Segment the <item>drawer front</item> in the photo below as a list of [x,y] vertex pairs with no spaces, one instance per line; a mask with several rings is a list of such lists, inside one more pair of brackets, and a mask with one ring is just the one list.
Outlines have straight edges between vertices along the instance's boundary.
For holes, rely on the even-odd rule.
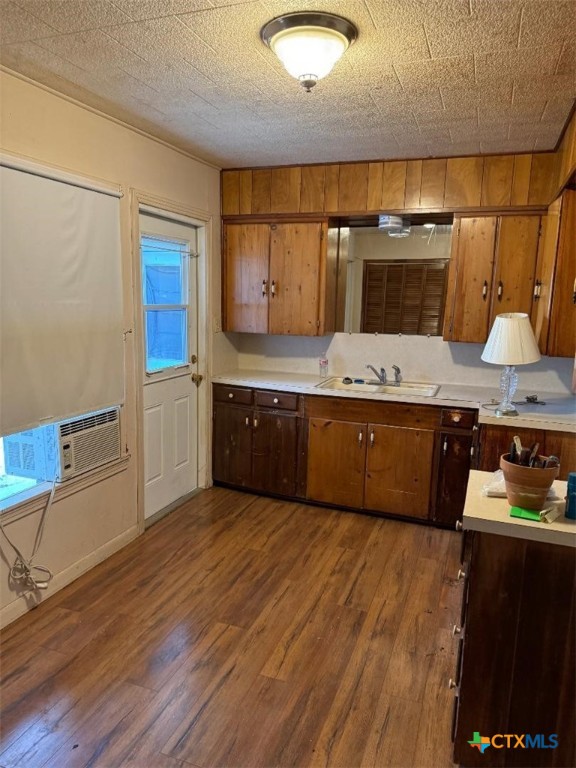
[[443,408],[441,412],[441,425],[444,426],[456,427],[470,429],[475,425],[475,412],[473,411],[457,409],[447,409]]
[[256,406],[273,408],[294,411],[298,409],[298,394],[267,391],[255,390],[255,402]]
[[252,404],[252,389],[216,384],[214,386],[214,400],[217,402],[223,402],[243,404],[249,405]]

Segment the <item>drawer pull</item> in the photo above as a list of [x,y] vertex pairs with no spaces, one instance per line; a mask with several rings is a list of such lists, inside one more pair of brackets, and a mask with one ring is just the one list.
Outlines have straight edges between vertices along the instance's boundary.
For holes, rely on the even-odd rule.
[[253,425],[255,429],[258,427],[258,419],[256,418],[254,418]]
[[461,569],[459,569],[457,575],[457,580],[459,581],[463,580],[466,576],[466,572]]
[[265,278],[262,282],[262,295],[264,298],[267,294],[268,290],[267,284],[267,280]]
[[270,292],[272,297],[274,297],[276,294],[277,287],[275,282],[274,279],[271,283],[271,287]]
[[234,398],[234,394],[230,392],[228,395],[229,400]]
[[246,416],[245,423],[246,427],[249,427],[250,425],[250,421],[248,416]]
[[443,450],[443,455],[446,456],[448,447],[448,441],[446,437],[443,443],[443,445],[442,452]]
[[454,636],[455,638],[456,635],[461,633],[462,629],[461,627],[455,624],[452,629],[452,636]]
[[455,524],[455,530],[459,532],[463,530],[463,528],[462,521],[458,520],[457,520]]
[[279,403],[279,399],[276,397],[274,397],[273,402],[274,404],[278,404]]

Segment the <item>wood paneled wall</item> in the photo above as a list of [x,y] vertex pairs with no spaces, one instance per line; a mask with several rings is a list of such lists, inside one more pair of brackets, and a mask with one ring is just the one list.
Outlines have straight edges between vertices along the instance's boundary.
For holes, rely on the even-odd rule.
[[559,193],[568,182],[572,176],[576,171],[576,111],[572,116],[561,142],[557,154],[557,168],[556,191]]
[[336,164],[237,170],[223,170],[222,175],[222,216],[316,213],[337,214],[360,214],[366,212],[393,211],[503,209],[507,207],[546,206],[551,202],[559,174],[558,169],[559,153],[532,154]]

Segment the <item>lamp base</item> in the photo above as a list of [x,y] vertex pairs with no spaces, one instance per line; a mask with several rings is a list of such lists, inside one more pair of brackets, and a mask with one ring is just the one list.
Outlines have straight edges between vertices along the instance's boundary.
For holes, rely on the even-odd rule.
[[500,417],[517,416],[518,412],[512,402],[512,398],[517,389],[518,377],[514,366],[506,365],[501,374],[500,383],[500,391],[502,396],[502,400],[495,411],[496,416]]
[[510,408],[504,407],[502,403],[495,409],[495,415],[498,417],[511,417],[520,415],[514,407]]

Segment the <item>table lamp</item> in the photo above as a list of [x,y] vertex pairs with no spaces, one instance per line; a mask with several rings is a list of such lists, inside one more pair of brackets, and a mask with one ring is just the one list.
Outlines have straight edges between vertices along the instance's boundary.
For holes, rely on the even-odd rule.
[[541,357],[528,315],[524,313],[505,313],[496,316],[488,339],[481,356],[482,360],[489,363],[505,366],[500,379],[500,390],[502,399],[495,412],[496,416],[517,416],[518,412],[511,401],[517,388],[518,376],[515,370],[515,366],[537,362]]

